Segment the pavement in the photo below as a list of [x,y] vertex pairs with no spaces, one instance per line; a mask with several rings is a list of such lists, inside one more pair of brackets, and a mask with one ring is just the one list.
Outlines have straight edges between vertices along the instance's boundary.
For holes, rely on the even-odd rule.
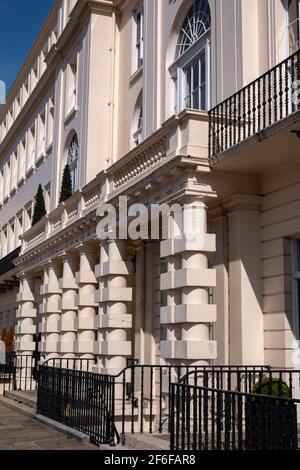
[[82,451],[89,450],[98,450],[98,448],[90,444],[83,444],[78,440],[55,430],[37,421],[31,417],[27,416],[0,403],[0,450],[72,450],[78,450]]

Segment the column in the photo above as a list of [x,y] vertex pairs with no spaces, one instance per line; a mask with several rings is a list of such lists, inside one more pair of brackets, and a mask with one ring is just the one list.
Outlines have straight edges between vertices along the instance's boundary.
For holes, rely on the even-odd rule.
[[236,195],[227,202],[226,207],[229,211],[228,218],[229,250],[229,310],[230,364],[246,365],[251,364],[264,364],[264,342],[263,303],[263,294],[261,240],[261,198],[256,196],[242,195]]
[[43,299],[41,307],[41,312],[43,316],[41,326],[40,324],[40,329],[42,336],[41,352],[46,356],[46,360],[60,357],[59,356],[60,330],[61,304],[61,290],[59,284],[59,280],[61,276],[62,267],[62,263],[58,261],[51,261],[44,267],[43,276],[43,284],[40,292]]
[[183,208],[183,234],[174,237],[161,243],[161,257],[168,259],[168,271],[161,275],[161,290],[167,291],[167,306],[161,308],[161,324],[166,325],[167,333],[166,340],[161,342],[161,356],[166,360],[167,364],[189,366],[205,364],[217,357],[217,351],[216,342],[210,340],[209,331],[210,324],[216,322],[216,305],[209,305],[209,288],[214,287],[216,283],[215,271],[208,268],[207,253],[215,252],[215,236],[207,233],[207,208],[203,202],[198,201],[191,203],[185,204]]
[[34,302],[34,279],[32,275],[24,272],[20,277],[19,293],[17,296],[18,309],[16,315],[17,319],[16,334],[16,353],[24,355],[31,355],[35,349],[34,336],[36,332],[36,321],[37,311]]
[[95,302],[95,292],[97,283],[94,272],[95,263],[97,258],[95,251],[88,247],[83,247],[80,252],[80,268],[75,277],[78,288],[78,293],[76,296],[76,305],[78,308],[78,316],[75,323],[77,331],[77,338],[75,350],[77,357],[84,359],[94,358],[94,346],[95,338],[94,321],[96,314],[98,305]]
[[66,359],[75,358],[75,345],[77,337],[76,330],[77,332],[76,324],[78,308],[76,304],[76,296],[78,292],[78,288],[75,277],[78,270],[79,256],[72,254],[68,254],[63,257],[63,273],[59,283],[60,288],[62,292],[61,303],[61,310],[60,339],[59,352],[61,353],[61,357]]
[[98,357],[98,363],[100,372],[105,373],[114,374],[119,372],[126,367],[126,358],[131,357],[132,352],[131,348],[132,320],[131,310],[132,294],[132,288],[128,286],[130,276],[132,272],[132,263],[126,260],[126,241],[114,240],[110,240],[107,242],[103,242],[100,249],[100,264],[96,268],[96,276],[99,280],[99,289],[96,294],[96,300],[100,305],[98,318],[96,318],[95,325],[98,330],[98,339],[96,345],[96,350]]

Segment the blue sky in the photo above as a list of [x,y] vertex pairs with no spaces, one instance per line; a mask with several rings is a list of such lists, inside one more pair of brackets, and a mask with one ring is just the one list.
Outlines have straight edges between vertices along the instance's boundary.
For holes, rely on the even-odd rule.
[[37,36],[42,25],[52,7],[54,0],[0,0],[0,79],[6,83],[7,91],[8,92],[20,69],[24,60],[29,52],[32,45]]

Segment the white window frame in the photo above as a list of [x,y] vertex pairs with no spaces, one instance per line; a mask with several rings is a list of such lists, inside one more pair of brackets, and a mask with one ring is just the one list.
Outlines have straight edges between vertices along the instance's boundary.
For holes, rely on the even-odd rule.
[[287,44],[287,55],[289,56],[292,54],[290,42],[290,28],[293,24],[294,23],[298,22],[298,30],[299,28],[298,35],[298,42],[300,47],[300,0],[297,0],[298,6],[298,16],[291,24],[289,21],[289,7],[288,9],[289,0],[286,0],[286,22],[287,38],[286,42]]
[[144,120],[143,107],[143,103],[140,103],[142,104],[138,107],[137,112],[135,118],[135,126],[136,130],[133,134],[133,140],[134,146],[137,146],[141,144],[143,140],[143,124]]
[[210,106],[211,87],[210,80],[210,51],[211,47],[210,43],[209,32],[208,32],[187,50],[173,63],[169,69],[170,74],[174,84],[175,100],[174,110],[175,114],[185,109],[185,70],[200,57],[201,53],[205,50],[205,75],[206,73],[205,82],[205,106],[203,110],[208,110]]
[[[134,11],[133,16],[133,69],[132,71],[133,73],[139,69],[143,65],[144,59],[144,8],[142,4],[138,9]],[[140,18],[140,28],[138,28],[138,18]],[[140,31],[140,35],[138,37],[138,31]]]

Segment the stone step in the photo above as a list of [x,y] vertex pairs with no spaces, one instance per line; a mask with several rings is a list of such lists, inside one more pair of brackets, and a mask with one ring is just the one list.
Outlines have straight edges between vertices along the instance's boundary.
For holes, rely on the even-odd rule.
[[[163,450],[167,451],[170,450],[169,441],[169,435],[161,435],[139,434],[125,434],[125,444],[127,449],[136,450]],[[118,449],[122,450],[122,446]]]
[[21,403],[18,402],[13,399],[9,398],[6,396],[0,396],[0,403],[14,410],[18,411],[23,414],[30,417],[35,417],[35,411],[32,407],[25,404]]
[[5,393],[5,397],[11,400],[14,400],[15,402],[23,404],[35,410],[36,409],[37,401],[37,396],[36,392],[18,391],[6,391]]

